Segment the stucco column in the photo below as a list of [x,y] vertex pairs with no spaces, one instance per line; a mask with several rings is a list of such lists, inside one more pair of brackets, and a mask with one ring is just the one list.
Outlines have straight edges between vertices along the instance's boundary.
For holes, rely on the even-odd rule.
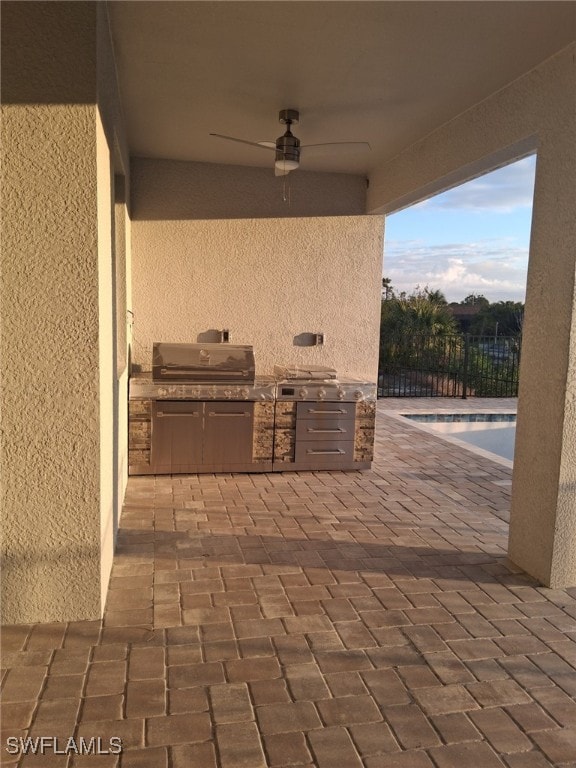
[[556,588],[576,585],[576,310],[575,287],[576,248],[576,66],[573,57],[572,65],[559,72],[566,97],[541,127],[537,162],[521,368],[509,546],[509,556],[514,562],[546,585]]
[[2,187],[3,191],[2,328],[3,513],[2,622],[13,623],[97,618],[101,614],[100,567],[100,536],[99,329],[96,92],[96,3],[6,2],[2,4]]
[[510,559],[545,585],[555,587],[576,586],[576,323],[575,306],[576,224],[576,45],[571,45],[526,74],[450,121],[385,164],[371,176],[368,197],[368,211],[393,212],[533,152],[538,152],[524,324],[509,544]]

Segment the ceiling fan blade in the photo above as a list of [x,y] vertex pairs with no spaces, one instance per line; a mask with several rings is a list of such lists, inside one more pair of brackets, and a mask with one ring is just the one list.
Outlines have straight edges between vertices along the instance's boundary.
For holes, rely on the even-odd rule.
[[315,144],[305,145],[301,145],[301,149],[306,148],[314,147],[335,146],[342,146],[349,145],[347,146],[355,145],[359,147],[364,147],[371,151],[371,147],[368,142],[360,141],[344,141],[342,142],[330,142]]
[[275,145],[269,146],[270,142],[256,142],[244,140],[242,139],[215,133],[210,133],[209,135],[223,139],[252,146],[271,150],[276,152]]

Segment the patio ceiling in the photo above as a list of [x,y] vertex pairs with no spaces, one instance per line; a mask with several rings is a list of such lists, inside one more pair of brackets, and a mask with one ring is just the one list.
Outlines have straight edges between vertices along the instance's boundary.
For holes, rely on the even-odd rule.
[[371,152],[332,148],[303,156],[302,170],[367,174],[420,138],[545,60],[574,40],[576,3],[570,2],[113,2],[108,3],[130,151],[137,156],[263,167],[272,165],[271,153],[208,136],[211,131],[255,141],[274,139],[284,131],[278,122],[278,110],[291,107],[300,110],[300,123],[294,131],[304,144],[345,141],[369,141]]

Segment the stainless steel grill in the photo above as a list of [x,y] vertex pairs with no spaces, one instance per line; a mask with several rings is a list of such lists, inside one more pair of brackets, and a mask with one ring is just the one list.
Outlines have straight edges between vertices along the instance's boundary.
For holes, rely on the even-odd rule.
[[255,361],[252,347],[248,345],[210,344],[173,344],[156,342],[153,346],[153,379],[157,381],[216,382],[244,382],[253,383],[255,378]]
[[276,366],[276,372],[282,376],[277,382],[276,389],[277,409],[282,414],[290,414],[290,451],[285,451],[274,461],[274,469],[281,469],[286,466],[286,454],[290,456],[290,468],[296,470],[357,468],[367,466],[357,452],[363,439],[359,431],[363,413],[366,409],[363,401],[375,400],[376,392],[375,384],[358,380],[337,378],[335,369],[316,367]]
[[282,401],[330,401],[353,402],[376,399],[376,384],[369,382],[348,378],[337,378],[335,369],[319,367],[275,366],[275,372],[277,376],[276,393],[276,399]]
[[131,398],[151,399],[151,471],[163,474],[188,472],[265,470],[272,468],[272,456],[261,462],[254,454],[255,400],[274,400],[275,390],[274,379],[264,382],[256,381],[253,349],[250,345],[210,344],[182,344],[154,343],[152,378],[136,378],[131,383]]
[[273,401],[275,397],[275,381],[273,377],[255,377],[255,360],[252,345],[212,344],[175,344],[158,342],[153,345],[153,358],[152,375],[144,373],[133,377],[130,383],[130,396],[134,399],[169,400],[216,400]]
[[153,371],[132,376],[130,383],[130,401],[145,401],[132,405],[133,419],[131,430],[134,434],[131,467],[137,474],[205,472],[283,471],[327,469],[363,469],[369,467],[372,454],[374,410],[377,384],[360,380],[338,378],[335,369],[318,366],[275,366],[275,376],[255,376],[253,347],[222,344],[172,344],[156,343],[153,350]]

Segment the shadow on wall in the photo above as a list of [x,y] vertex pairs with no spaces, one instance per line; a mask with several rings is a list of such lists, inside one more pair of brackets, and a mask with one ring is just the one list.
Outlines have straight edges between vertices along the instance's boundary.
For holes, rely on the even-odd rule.
[[272,168],[263,168],[205,163],[134,158],[131,165],[132,220],[152,221],[263,218],[271,218],[362,215],[366,214],[366,177],[356,175],[299,171],[286,177],[275,177]]
[[319,346],[318,338],[318,334],[314,333],[304,332],[294,336],[293,341],[294,346],[305,347]]
[[197,334],[197,343],[203,344],[212,343],[217,343],[222,342],[222,331],[217,329],[208,329]]

